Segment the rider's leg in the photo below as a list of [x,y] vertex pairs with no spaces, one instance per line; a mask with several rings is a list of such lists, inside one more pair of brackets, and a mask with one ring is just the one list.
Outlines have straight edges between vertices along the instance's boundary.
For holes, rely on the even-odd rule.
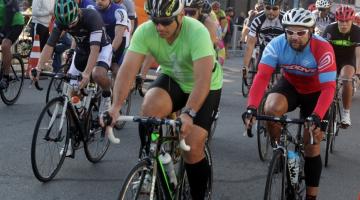
[[8,75],[10,73],[10,69],[12,56],[11,51],[12,41],[6,38],[5,37],[2,41],[1,45],[2,55],[2,68],[4,75]]
[[343,85],[342,97],[343,103],[343,112],[342,117],[343,115],[342,122],[345,124],[349,125],[351,124],[350,115],[350,110],[352,99],[353,86],[352,83],[352,78],[355,72],[355,70],[354,66],[348,65],[346,65],[342,67],[340,74],[340,78],[348,80],[342,81]]

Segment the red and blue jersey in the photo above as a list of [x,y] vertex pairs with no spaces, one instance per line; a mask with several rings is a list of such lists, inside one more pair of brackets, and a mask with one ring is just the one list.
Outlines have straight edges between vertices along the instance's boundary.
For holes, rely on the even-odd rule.
[[330,105],[334,96],[336,88],[336,65],[334,53],[331,45],[321,37],[317,35],[313,35],[306,47],[301,51],[297,51],[292,48],[288,42],[284,33],[271,41],[266,47],[258,67],[258,72],[255,77],[254,82],[251,88],[249,98],[248,105],[257,108],[259,105],[264,94],[266,88],[276,67],[282,67],[283,75],[290,84],[292,84],[299,94],[306,94],[321,92],[316,106],[314,112],[322,118]]

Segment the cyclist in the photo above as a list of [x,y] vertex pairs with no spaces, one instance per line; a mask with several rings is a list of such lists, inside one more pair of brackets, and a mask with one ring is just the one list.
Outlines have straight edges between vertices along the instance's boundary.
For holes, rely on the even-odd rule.
[[138,19],[136,14],[135,5],[134,1],[132,0],[113,0],[115,3],[120,5],[125,8],[128,15],[128,17],[130,20],[132,29],[131,34],[137,27],[138,23]]
[[[250,90],[247,106],[247,111],[242,115],[246,118],[245,122],[247,126],[254,121],[247,120],[256,114],[256,111],[262,99],[267,86],[276,67],[279,66],[283,69],[283,76],[270,91],[264,107],[265,114],[275,116],[281,116],[286,113],[294,110],[299,106],[301,118],[306,118],[308,129],[304,129],[305,157],[305,164],[304,168],[306,187],[306,200],[314,200],[317,196],[322,167],[320,152],[320,142],[323,138],[320,129],[320,120],[323,119],[333,99],[335,91],[336,72],[335,57],[333,50],[330,44],[320,36],[312,34],[315,24],[315,18],[310,11],[300,8],[295,8],[286,12],[282,20],[285,29],[285,33],[275,38],[266,46],[259,65],[259,70],[255,77],[254,82]],[[274,142],[278,142],[280,135],[280,124],[268,123],[269,132]],[[315,145],[309,144],[309,129],[313,131]]]
[[[205,158],[204,147],[207,135],[212,123],[212,113],[219,106],[222,84],[222,69],[216,61],[212,42],[208,30],[197,20],[184,16],[183,11],[184,4],[182,0],[163,1],[159,0],[146,0],[145,9],[151,19],[138,27],[134,34],[130,45],[116,79],[114,89],[113,103],[109,112],[113,119],[117,118],[121,107],[143,62],[146,55],[151,54],[161,66],[161,74],[152,84],[146,94],[141,109],[141,114],[145,116],[164,117],[168,116],[171,112],[179,110],[184,107],[183,111],[179,117],[182,122],[181,133],[191,147],[191,152],[184,152],[185,165],[191,190],[192,199],[203,200],[210,171],[209,166]],[[144,124],[139,127],[141,135],[147,134],[148,130]]]
[[353,8],[347,5],[343,5],[336,9],[336,23],[331,24],[326,28],[324,32],[324,36],[332,45],[334,49],[336,57],[337,71],[340,77],[349,81],[343,81],[343,91],[342,95],[343,101],[343,108],[341,118],[341,122],[344,128],[351,125],[350,112],[351,103],[352,97],[352,78],[356,72],[359,76],[360,72],[359,66],[360,60],[360,28],[352,23],[353,21],[355,12]]
[[122,61],[123,55],[130,42],[130,35],[131,25],[129,20],[127,14],[126,10],[122,7],[114,3],[110,0],[97,0],[96,3],[97,4],[96,9],[101,15],[106,26],[106,32],[112,40],[112,48],[113,56],[111,68],[113,73],[112,73],[114,80],[117,73],[118,68]]
[[282,0],[264,0],[263,3],[265,7],[264,11],[259,13],[253,20],[251,23],[250,30],[247,37],[247,45],[244,56],[243,61],[243,74],[245,77],[252,55],[253,51],[258,40],[259,40],[260,47],[259,58],[260,58],[265,47],[272,39],[281,34],[284,33],[283,27],[281,23],[284,13],[280,11],[280,7]]
[[12,56],[11,51],[11,46],[15,43],[22,31],[24,23],[24,19],[23,15],[19,11],[19,7],[17,1],[9,0],[0,0],[0,38],[2,54],[2,64],[1,68],[3,76],[4,77],[0,77],[0,89],[6,89],[11,78],[9,76]]
[[315,4],[316,8],[317,8],[313,13],[316,17],[315,33],[319,35],[322,35],[323,31],[325,30],[326,26],[334,22],[335,20],[335,16],[330,10],[332,5],[330,1],[331,0],[317,0]]
[[76,1],[78,4],[79,8],[86,8],[95,9],[95,2],[92,0],[76,0]]
[[211,5],[212,6],[212,10],[216,15],[218,20],[221,27],[222,32],[221,36],[223,37],[220,39],[224,39],[225,35],[226,35],[228,23],[226,19],[226,15],[224,11],[220,7],[220,3],[218,1],[214,1]]

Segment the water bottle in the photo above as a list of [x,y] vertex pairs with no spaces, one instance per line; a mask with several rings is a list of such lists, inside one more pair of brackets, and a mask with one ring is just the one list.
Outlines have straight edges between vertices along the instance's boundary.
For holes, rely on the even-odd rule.
[[163,153],[165,154],[160,154],[159,158],[163,165],[168,176],[170,180],[170,183],[172,183],[174,188],[177,186],[177,178],[176,176],[174,167],[172,159],[169,153]]
[[288,164],[290,179],[292,185],[295,186],[298,182],[299,171],[299,167],[300,159],[298,153],[293,151],[288,151]]

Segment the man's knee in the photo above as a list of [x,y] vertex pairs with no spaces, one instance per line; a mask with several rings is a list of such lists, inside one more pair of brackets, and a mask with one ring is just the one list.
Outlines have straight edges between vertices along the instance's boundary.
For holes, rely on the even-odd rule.
[[107,78],[107,70],[105,68],[99,67],[95,67],[92,73],[92,77],[95,82],[97,82],[103,80]]
[[287,104],[282,100],[283,101],[278,101],[274,98],[270,98],[272,97],[270,95],[269,97],[266,101],[264,108],[265,113],[268,115],[281,115],[287,112]]
[[8,39],[3,39],[1,45],[1,49],[4,50],[10,50],[11,46],[12,46],[12,42]]

